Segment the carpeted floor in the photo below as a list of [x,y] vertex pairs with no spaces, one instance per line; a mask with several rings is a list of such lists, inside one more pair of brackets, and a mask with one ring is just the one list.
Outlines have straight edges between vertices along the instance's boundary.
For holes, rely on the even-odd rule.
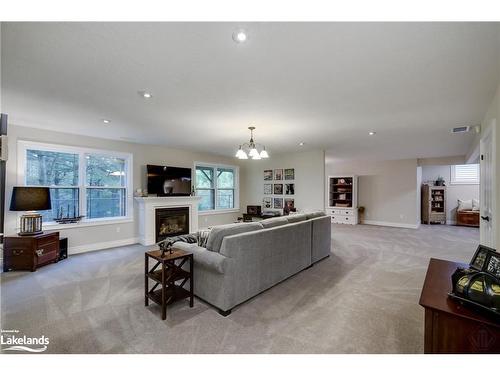
[[1,275],[1,329],[15,329],[28,336],[44,335],[50,339],[48,353],[423,353],[423,309],[417,304],[429,257],[468,262],[478,244],[479,234],[478,229],[444,226],[424,226],[416,230],[361,225],[355,226],[337,225],[332,228],[332,256],[234,309],[232,314],[225,318],[197,299],[194,307],[190,309],[187,302],[179,302],[168,310],[166,322],[161,320],[157,306],[144,307],[143,273],[144,247],[138,245],[112,249],[72,256],[65,261],[44,267],[35,272],[12,272]]

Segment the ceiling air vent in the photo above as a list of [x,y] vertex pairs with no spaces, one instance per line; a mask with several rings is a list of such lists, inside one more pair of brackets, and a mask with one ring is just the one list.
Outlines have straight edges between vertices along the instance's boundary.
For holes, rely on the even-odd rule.
[[470,126],[463,126],[461,127],[456,127],[452,129],[452,133],[466,133],[470,131]]

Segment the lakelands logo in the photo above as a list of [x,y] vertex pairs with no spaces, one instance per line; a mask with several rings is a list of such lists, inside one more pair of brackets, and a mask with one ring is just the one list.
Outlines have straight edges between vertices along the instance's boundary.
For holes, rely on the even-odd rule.
[[25,335],[21,335],[18,330],[1,330],[0,340],[2,351],[22,351],[27,352],[38,353],[46,351],[48,347],[49,343],[49,339],[43,335],[39,337],[30,337]]

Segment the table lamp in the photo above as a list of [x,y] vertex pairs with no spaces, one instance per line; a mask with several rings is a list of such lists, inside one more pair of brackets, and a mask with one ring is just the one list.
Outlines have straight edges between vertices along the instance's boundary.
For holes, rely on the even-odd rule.
[[20,230],[18,235],[23,236],[33,235],[42,233],[42,215],[36,212],[38,210],[47,210],[51,209],[50,189],[45,187],[14,187],[13,190],[10,206],[10,211],[29,211],[20,217]]

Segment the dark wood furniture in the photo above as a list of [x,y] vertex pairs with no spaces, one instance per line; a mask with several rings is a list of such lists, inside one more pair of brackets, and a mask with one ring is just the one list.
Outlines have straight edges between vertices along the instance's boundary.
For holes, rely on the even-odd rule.
[[456,225],[465,226],[478,227],[480,226],[479,221],[480,215],[479,211],[457,211],[456,216]]
[[49,263],[57,263],[59,259],[59,231],[52,233],[46,233],[30,236],[8,236],[4,237],[4,249],[3,268],[4,272],[12,270],[29,270],[33,272],[38,268]]
[[[149,251],[145,253],[145,306],[149,306],[149,299],[161,306],[162,316],[162,320],[166,320],[166,306],[174,302],[186,298],[190,298],[190,307],[193,307],[194,298],[193,287],[193,254],[179,249],[174,248],[172,254],[167,251],[162,257],[160,250]],[[156,262],[152,268],[148,267],[150,258]],[[186,262],[189,262],[189,271],[182,268]],[[149,285],[149,278],[154,282],[154,286],[150,290]],[[189,280],[189,290],[185,289],[184,286]]]
[[448,293],[452,290],[451,276],[457,267],[467,267],[469,265],[431,258],[419,302],[425,309],[425,328],[424,349],[425,353],[500,353],[500,323],[493,318],[473,310],[448,297]]

